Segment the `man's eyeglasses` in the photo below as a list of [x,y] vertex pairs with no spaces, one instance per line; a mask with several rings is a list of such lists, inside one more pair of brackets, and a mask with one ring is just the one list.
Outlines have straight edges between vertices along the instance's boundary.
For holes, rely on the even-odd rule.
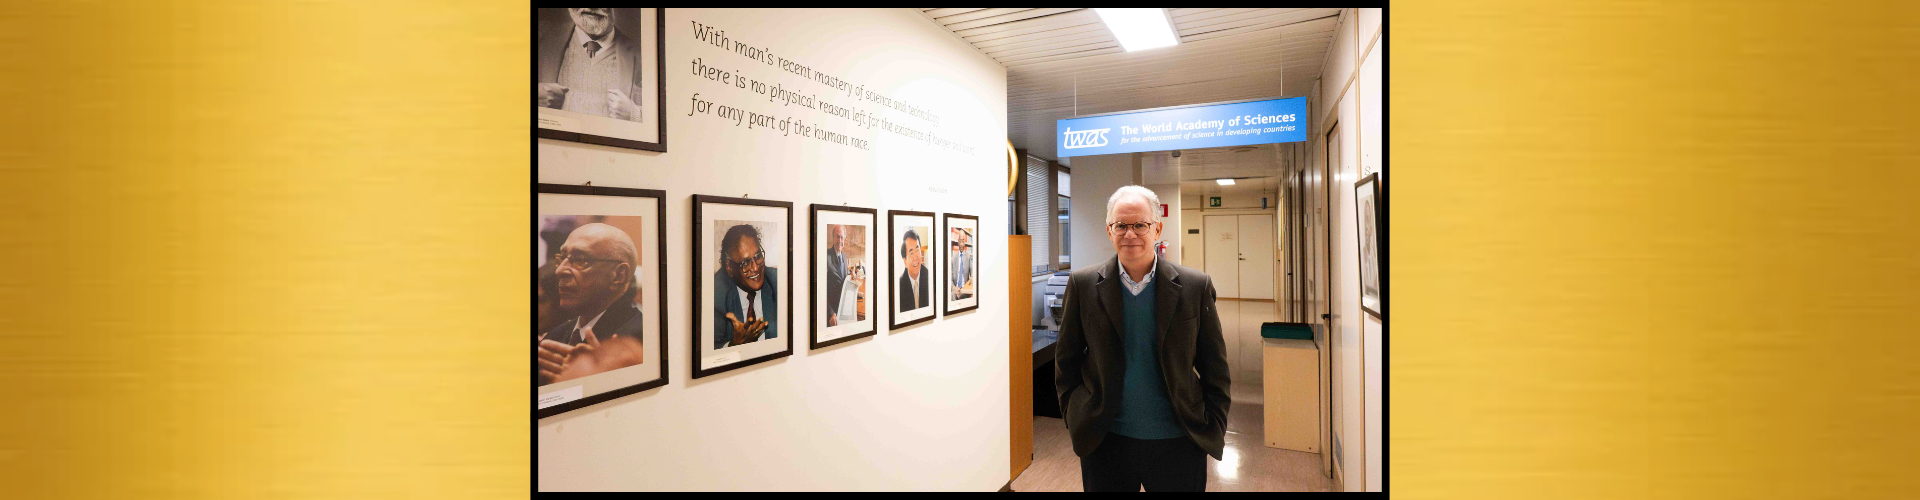
[[[591,262],[621,262],[621,259],[599,259],[586,257],[583,255],[575,255],[564,252],[556,252],[551,256],[551,260],[556,263],[556,267],[567,266],[579,270],[591,267]],[[569,264],[573,262],[588,262],[586,266],[575,265]]]
[[744,268],[752,264],[764,264],[765,252],[763,250],[748,258],[740,260],[732,260],[730,259],[726,261],[728,264],[736,268]]
[[1116,222],[1108,225],[1109,231],[1114,234],[1125,234],[1127,231],[1131,231],[1138,235],[1146,235],[1148,229],[1154,226],[1157,222],[1138,222],[1134,223]]

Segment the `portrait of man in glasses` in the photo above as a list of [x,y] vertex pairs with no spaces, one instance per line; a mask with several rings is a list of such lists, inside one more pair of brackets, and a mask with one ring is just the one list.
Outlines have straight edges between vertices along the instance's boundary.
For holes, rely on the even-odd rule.
[[[536,338],[536,361],[540,385],[640,363],[639,350],[643,328],[643,318],[635,299],[640,290],[634,271],[640,262],[637,247],[627,232],[606,223],[595,222],[581,225],[571,231],[562,246],[550,256],[548,264],[555,266],[555,296],[548,310],[566,320]],[[583,362],[592,366],[589,374],[574,366]],[[619,346],[616,355],[608,344]]]
[[768,266],[760,232],[753,224],[735,223],[728,227],[720,240],[720,269],[714,273],[714,331],[713,340],[715,349],[742,345],[760,340],[777,338],[778,299],[777,270]]

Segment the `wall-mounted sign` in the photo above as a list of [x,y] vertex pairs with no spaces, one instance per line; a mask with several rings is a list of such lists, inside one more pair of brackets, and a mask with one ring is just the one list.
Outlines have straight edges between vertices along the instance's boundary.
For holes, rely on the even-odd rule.
[[1209,207],[1222,207],[1221,197],[1217,196],[1212,196],[1214,197],[1209,197]]
[[1057,121],[1057,156],[1061,158],[1079,156],[1184,149],[1192,149],[1306,141],[1306,98],[1295,98],[1208,105],[1095,116]]

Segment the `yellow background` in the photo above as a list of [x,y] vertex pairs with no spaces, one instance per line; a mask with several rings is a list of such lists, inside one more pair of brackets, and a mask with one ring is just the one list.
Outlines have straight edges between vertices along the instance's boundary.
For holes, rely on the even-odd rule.
[[530,12],[525,4],[334,2],[176,1],[9,3],[0,14],[4,194],[0,194],[0,370],[0,498],[515,498],[530,492],[530,239]]
[[1920,494],[1913,456],[1920,445],[1920,209],[1915,67],[1920,63],[1920,9],[1911,2],[1841,5],[1770,2],[1399,2],[1387,12],[1391,222],[1388,489],[1400,498],[1905,498]]
[[[9,112],[0,124],[0,364],[0,483],[13,498],[522,497],[530,491],[528,380],[529,12],[524,5],[445,2],[358,4],[210,1],[10,4],[0,18],[0,100]],[[1914,68],[1920,66],[1920,11],[1906,1],[1854,6],[1733,2],[1466,2],[1409,2],[1388,11],[1391,233],[1388,490],[1407,498],[1902,497],[1916,491],[1911,457],[1919,442],[1919,252]]]

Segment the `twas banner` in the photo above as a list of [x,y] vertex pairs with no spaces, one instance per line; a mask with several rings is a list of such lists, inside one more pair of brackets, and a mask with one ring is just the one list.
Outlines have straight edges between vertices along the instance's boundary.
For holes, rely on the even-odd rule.
[[1294,98],[1206,105],[1065,119],[1057,122],[1057,156],[1062,157],[1233,146],[1306,141],[1306,98]]

